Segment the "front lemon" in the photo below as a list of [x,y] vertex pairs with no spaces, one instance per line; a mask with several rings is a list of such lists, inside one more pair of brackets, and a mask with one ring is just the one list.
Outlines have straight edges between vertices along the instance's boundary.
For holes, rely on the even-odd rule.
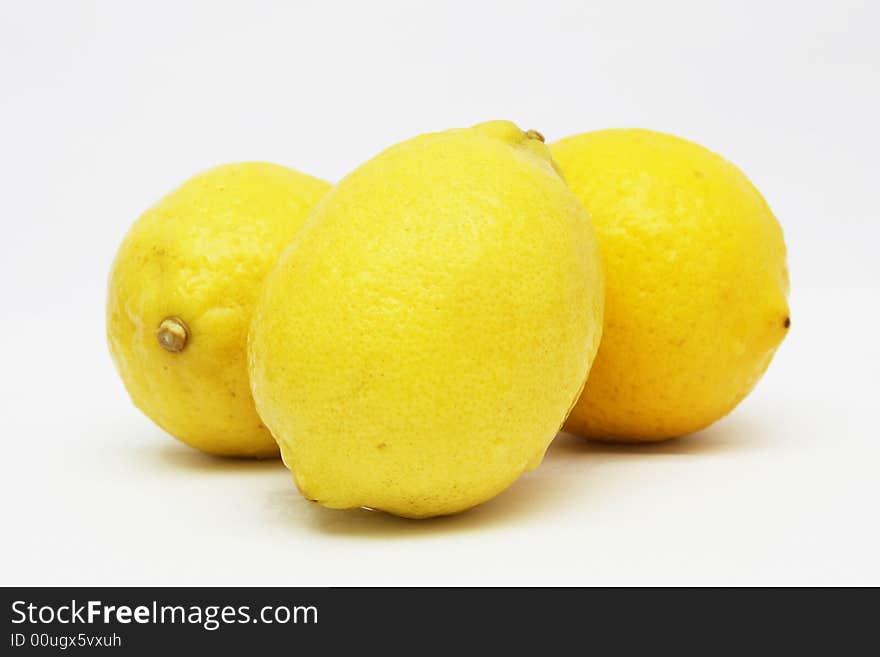
[[620,129],[581,134],[556,143],[550,148],[571,187],[591,213],[603,254],[607,285],[604,335],[587,386],[565,425],[567,431],[598,439],[632,441],[657,441],[698,431],[730,412],[755,386],[787,332],[790,323],[787,299],[789,284],[782,230],[764,199],[738,168],[704,147],[673,136],[650,131]]
[[194,177],[143,214],[127,234],[112,266],[107,305],[107,336],[113,360],[135,405],[167,432],[193,447],[216,455],[264,457],[278,456],[278,447],[256,413],[247,378],[246,335],[256,297],[264,277],[318,199],[330,188],[328,183],[280,166],[266,163],[241,163],[217,167]]
[[392,147],[350,174],[323,199],[268,277],[251,326],[249,352],[252,390],[261,416],[279,442],[284,460],[303,496],[331,508],[369,507],[412,518],[456,513],[492,498],[540,461],[582,387],[600,337],[604,294],[598,251],[586,211],[557,174],[539,134],[500,120],[467,129],[424,135]]

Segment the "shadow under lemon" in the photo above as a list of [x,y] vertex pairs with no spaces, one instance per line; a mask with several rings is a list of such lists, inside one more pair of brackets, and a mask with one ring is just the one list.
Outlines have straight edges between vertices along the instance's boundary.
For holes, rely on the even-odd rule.
[[[460,514],[420,520],[402,518],[386,513],[365,509],[337,510],[325,508],[302,497],[291,480],[270,494],[267,504],[282,522],[307,526],[322,533],[382,539],[397,536],[411,538],[461,531],[474,531],[523,520],[561,504],[600,504],[601,493],[584,498],[584,486],[590,484],[591,470],[611,461],[644,456],[698,456],[733,450],[746,450],[756,447],[756,443],[747,439],[752,433],[747,415],[732,415],[691,436],[653,443],[607,443],[588,440],[560,432],[549,448],[541,466],[523,476],[508,489],[489,501]],[[279,459],[241,459],[212,456],[174,443],[166,443],[154,450],[154,457],[164,465],[207,475],[250,472],[259,473],[276,472],[285,468]],[[578,470],[574,473],[569,466],[576,462]]]
[[[676,438],[653,442],[629,442],[589,440],[563,432],[558,434],[551,447],[554,452],[567,458],[575,458],[580,455],[601,459],[608,458],[626,458],[635,455],[674,455],[681,456],[709,454],[715,454],[729,450],[742,451],[754,448],[760,444],[766,446],[766,427],[762,430],[758,423],[750,420],[748,414],[732,414],[695,433]],[[760,443],[756,440],[752,440],[753,435],[760,437]]]
[[[732,450],[747,450],[757,447],[757,442],[748,440],[754,434],[746,415],[730,416],[695,434],[662,442],[633,444],[591,441],[565,433],[559,433],[548,450],[541,466],[523,476],[508,489],[493,499],[461,514],[418,520],[406,519],[382,512],[360,509],[343,511],[324,508],[301,497],[293,486],[273,494],[272,505],[286,521],[306,524],[323,533],[382,539],[400,537],[413,538],[460,531],[474,531],[522,521],[544,513],[558,505],[601,504],[601,491],[590,492],[591,470],[614,460],[668,455],[697,457]],[[576,472],[569,466],[576,462]]]
[[162,465],[198,474],[199,473],[214,475],[254,472],[259,473],[275,470],[285,470],[284,466],[279,458],[258,459],[217,456],[196,450],[181,443],[167,441],[152,451],[152,457]]

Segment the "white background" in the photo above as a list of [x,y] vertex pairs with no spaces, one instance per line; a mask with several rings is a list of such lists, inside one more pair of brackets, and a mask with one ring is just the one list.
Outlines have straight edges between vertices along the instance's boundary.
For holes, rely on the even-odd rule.
[[[3,2],[0,6],[0,319],[2,584],[880,584],[878,381],[878,120],[880,112],[880,2],[749,2],[350,2]],[[730,417],[698,435],[652,447],[603,447],[560,435],[543,466],[491,503],[456,517],[415,523],[376,513],[328,511],[303,501],[280,462],[236,462],[208,458],[173,441],[132,407],[111,365],[104,339],[104,293],[110,262],[126,229],[149,204],[200,169],[227,161],[262,158],[335,180],[389,144],[426,131],[462,126],[507,117],[552,139],[610,126],[641,126],[672,132],[703,143],[740,165],[766,196],[785,228],[790,254],[793,328],[760,386]]]

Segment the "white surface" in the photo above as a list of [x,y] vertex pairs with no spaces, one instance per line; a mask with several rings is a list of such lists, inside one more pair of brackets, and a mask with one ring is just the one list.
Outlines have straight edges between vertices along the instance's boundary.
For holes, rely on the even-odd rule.
[[[878,384],[877,161],[880,4],[860,2],[636,2],[542,2],[526,3],[158,3],[6,2],[0,9],[0,286],[2,509],[0,584],[763,584],[880,583]],[[200,168],[226,161],[266,158],[334,180],[386,145],[421,132],[505,117],[544,132],[549,139],[607,126],[636,125],[674,132],[709,145],[739,164],[765,194],[785,227],[792,273],[792,331],[758,389],[733,415],[697,436],[652,447],[612,449],[560,436],[542,467],[494,501],[458,517],[425,522],[402,521],[382,514],[326,511],[301,500],[281,463],[222,462],[191,451],[164,435],[132,407],[110,364],[103,337],[104,286],[109,265],[123,232],[148,204]]]

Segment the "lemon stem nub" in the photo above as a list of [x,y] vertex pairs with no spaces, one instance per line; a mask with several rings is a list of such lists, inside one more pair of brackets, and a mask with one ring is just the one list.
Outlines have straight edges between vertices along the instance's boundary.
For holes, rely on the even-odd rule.
[[176,353],[181,351],[185,348],[188,338],[188,329],[183,320],[175,316],[164,318],[159,326],[157,334],[158,341],[162,348],[170,352]]
[[536,130],[530,129],[525,132],[527,138],[531,139],[535,139],[543,143],[545,142],[544,136]]

